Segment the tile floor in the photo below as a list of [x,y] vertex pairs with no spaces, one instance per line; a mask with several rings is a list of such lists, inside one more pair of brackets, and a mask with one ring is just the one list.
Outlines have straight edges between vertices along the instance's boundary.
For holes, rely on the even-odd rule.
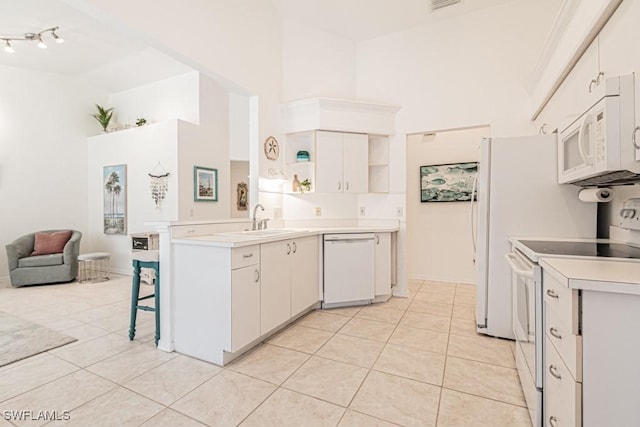
[[157,351],[153,344],[153,314],[140,312],[136,341],[128,341],[130,278],[122,276],[103,283],[58,285],[14,289],[0,283],[0,309],[79,338],[76,342],[0,368],[0,427],[15,425],[41,425],[45,422],[6,421],[3,410],[70,411],[70,420],[49,423],[84,426],[234,426],[338,426],[530,426],[514,363],[512,342],[477,335],[474,330],[475,290],[473,286],[417,281],[410,282],[410,298],[394,298],[384,304],[312,312],[228,366],[223,368],[181,355]]

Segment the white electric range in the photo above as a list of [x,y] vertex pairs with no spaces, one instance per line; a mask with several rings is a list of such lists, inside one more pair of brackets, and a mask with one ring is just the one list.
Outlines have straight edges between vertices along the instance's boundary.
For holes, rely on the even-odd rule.
[[565,239],[511,238],[512,252],[504,255],[512,271],[512,309],[513,329],[516,341],[516,365],[533,425],[537,427],[543,425],[543,410],[544,370],[543,349],[544,335],[542,270],[538,262],[542,258],[552,257],[586,259],[608,259],[617,261],[640,262],[640,248],[624,243],[607,239]]

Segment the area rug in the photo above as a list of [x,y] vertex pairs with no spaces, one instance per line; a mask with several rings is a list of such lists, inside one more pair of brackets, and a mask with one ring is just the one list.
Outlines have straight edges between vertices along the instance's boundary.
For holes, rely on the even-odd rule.
[[69,343],[76,341],[77,339],[68,335],[53,330],[21,318],[0,311],[0,367]]

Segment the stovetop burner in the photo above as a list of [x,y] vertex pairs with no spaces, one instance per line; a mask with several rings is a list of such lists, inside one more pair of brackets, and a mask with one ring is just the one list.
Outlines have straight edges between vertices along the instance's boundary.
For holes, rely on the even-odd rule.
[[521,243],[538,254],[580,256],[603,257],[623,258],[640,259],[640,248],[619,243],[574,242],[562,241],[536,241],[522,240]]

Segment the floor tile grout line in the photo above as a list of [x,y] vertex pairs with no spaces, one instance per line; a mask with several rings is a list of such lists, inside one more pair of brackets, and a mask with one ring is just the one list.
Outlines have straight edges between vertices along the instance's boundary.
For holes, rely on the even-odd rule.
[[457,389],[450,387],[444,387],[443,385],[442,389],[452,391],[479,398],[516,407],[521,408],[527,409],[525,402],[521,405],[509,402],[504,401],[499,399],[485,396]]

